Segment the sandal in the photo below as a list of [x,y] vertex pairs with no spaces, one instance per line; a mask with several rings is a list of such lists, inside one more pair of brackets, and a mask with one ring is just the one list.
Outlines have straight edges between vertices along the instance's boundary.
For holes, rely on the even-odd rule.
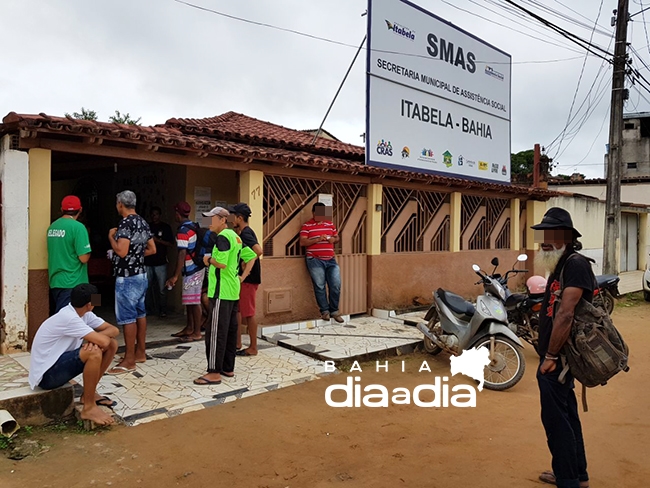
[[217,385],[221,384],[222,380],[209,380],[203,376],[194,380],[193,383],[196,385]]
[[101,398],[95,401],[96,405],[98,406],[102,406],[110,408],[117,406],[117,402],[113,400],[106,396],[102,396]]
[[[539,476],[540,481],[544,482],[549,484],[556,485],[556,478],[553,472],[554,471],[546,470],[548,471],[543,471]],[[589,482],[587,481],[580,481],[580,488],[589,488]]]

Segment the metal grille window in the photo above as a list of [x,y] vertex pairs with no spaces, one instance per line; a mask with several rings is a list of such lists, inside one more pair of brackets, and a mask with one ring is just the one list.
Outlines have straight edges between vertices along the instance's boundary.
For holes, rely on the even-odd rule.
[[264,255],[269,256],[302,256],[305,251],[299,241],[299,234],[302,223],[311,216],[311,207],[317,200],[319,194],[331,194],[333,202],[333,222],[342,237],[335,249],[336,254],[365,253],[366,237],[366,216],[367,202],[365,198],[366,186],[361,184],[323,181],[285,176],[265,175],[264,190]]
[[461,208],[461,250],[510,249],[510,200],[506,199],[490,198],[463,194]]
[[394,187],[384,187],[383,192],[382,237],[382,252],[389,253],[415,252],[422,251],[448,251],[450,247],[449,204],[449,195],[444,193],[416,190]]

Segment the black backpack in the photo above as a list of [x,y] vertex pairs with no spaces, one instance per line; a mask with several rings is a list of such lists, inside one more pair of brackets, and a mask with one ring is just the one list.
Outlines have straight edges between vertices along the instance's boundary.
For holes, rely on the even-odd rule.
[[200,227],[197,223],[191,221],[191,228],[195,233],[197,237],[196,244],[193,252],[189,252],[193,262],[199,270],[206,267],[204,263],[203,258],[206,253],[211,253],[212,249],[210,243],[213,232],[208,229]]

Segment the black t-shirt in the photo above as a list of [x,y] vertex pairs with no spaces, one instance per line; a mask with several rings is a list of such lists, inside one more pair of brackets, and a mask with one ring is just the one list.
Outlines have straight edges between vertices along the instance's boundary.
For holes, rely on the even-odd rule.
[[[173,243],[174,241],[174,236],[171,228],[169,224],[162,222],[149,224],[152,237],[155,237],[166,242]],[[167,264],[167,247],[163,245],[157,244],[156,249],[156,253],[153,255],[145,257],[144,262],[145,266],[159,266]]]
[[[589,262],[586,258],[581,256],[573,258],[567,262],[568,256],[564,256],[559,262],[555,270],[549,277],[547,284],[544,300],[540,311],[539,330],[539,338],[537,351],[542,358],[548,351],[553,324],[553,311],[556,298],[554,292],[560,289],[560,281],[562,269],[566,265],[566,269],[564,273],[564,288],[574,287],[583,289],[583,298],[592,303],[595,286],[595,278]],[[556,353],[560,351],[552,351]]]
[[148,223],[143,218],[136,214],[132,214],[121,220],[117,229],[116,239],[124,238],[129,240],[129,246],[127,254],[123,259],[115,254],[116,258],[114,262],[114,269],[116,277],[128,277],[145,273],[144,262],[144,253],[148,240],[152,237]]
[[[259,244],[256,236],[253,230],[248,226],[241,231],[240,237],[244,246],[246,246],[252,249],[255,245]],[[244,281],[245,283],[256,284],[260,285],[261,281],[261,268],[260,261],[261,260],[257,259],[254,264],[252,269],[248,277]],[[240,264],[240,270],[239,274],[242,275],[242,269],[243,265]]]

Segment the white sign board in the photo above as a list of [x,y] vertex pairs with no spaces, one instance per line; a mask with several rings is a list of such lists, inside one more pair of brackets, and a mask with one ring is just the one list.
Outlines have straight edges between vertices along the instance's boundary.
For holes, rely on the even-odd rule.
[[372,165],[466,178],[510,182],[510,97],[511,59],[509,55],[405,0],[369,0],[368,21],[366,163]]

